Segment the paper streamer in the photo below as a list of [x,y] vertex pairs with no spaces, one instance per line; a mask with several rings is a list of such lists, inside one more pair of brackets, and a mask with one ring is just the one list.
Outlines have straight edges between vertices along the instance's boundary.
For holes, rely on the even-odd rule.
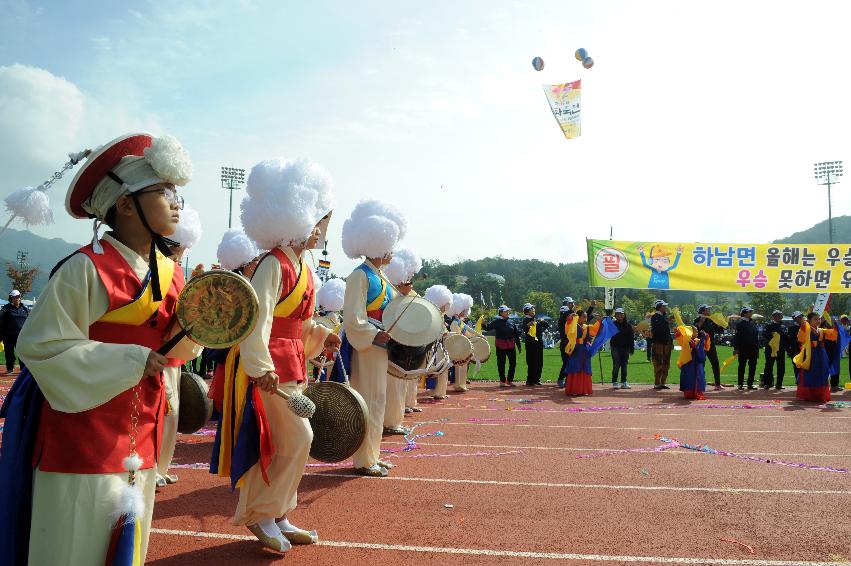
[[707,445],[699,445],[687,443],[660,435],[655,435],[655,439],[665,444],[654,448],[642,448],[619,450],[603,451],[595,453],[577,454],[577,458],[585,459],[629,453],[660,452],[675,448],[682,448],[694,451],[755,462],[772,464],[795,468],[836,473],[851,473],[851,470],[826,466],[819,466],[807,464],[790,462],[735,453],[712,448]]

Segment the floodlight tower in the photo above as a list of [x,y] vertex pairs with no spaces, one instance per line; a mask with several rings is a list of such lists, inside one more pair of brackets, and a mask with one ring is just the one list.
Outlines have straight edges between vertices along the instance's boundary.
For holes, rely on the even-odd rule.
[[244,183],[245,173],[244,169],[229,167],[221,167],[221,183],[223,189],[229,190],[230,194],[229,203],[228,229],[232,227],[232,211],[233,191],[241,189]]
[[827,186],[828,192],[829,236],[829,243],[833,243],[832,211],[831,198],[831,184],[839,184],[839,179],[843,174],[843,161],[832,161],[830,162],[822,162],[814,164],[814,174],[817,184]]

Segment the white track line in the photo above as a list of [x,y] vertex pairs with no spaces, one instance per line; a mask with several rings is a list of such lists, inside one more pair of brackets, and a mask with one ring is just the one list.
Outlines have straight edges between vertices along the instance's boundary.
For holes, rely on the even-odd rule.
[[[651,427],[594,426],[564,425],[530,424],[514,423],[487,423],[450,421],[440,423],[441,426],[493,426],[539,428],[575,429],[588,430],[645,430],[691,432],[723,432],[746,433],[783,434],[840,435],[849,435],[849,431],[820,431],[748,430],[726,429],[699,429],[677,428]],[[430,424],[435,421],[415,422],[415,424]]]
[[[803,561],[730,559],[708,558],[638,556],[624,555],[610,555],[540,552],[442,547],[434,547],[353,542],[349,541],[321,541],[316,545],[329,547],[408,552],[484,556],[520,558],[627,563],[633,562],[642,563],[688,564],[711,564],[737,566],[837,566],[848,565],[848,562],[823,562]],[[151,533],[165,535],[232,540],[257,540],[253,536],[234,534],[214,533],[152,528]]]
[[323,473],[305,473],[304,476],[311,476],[321,478],[348,478],[383,481],[403,481],[448,484],[534,487],[615,490],[694,492],[741,494],[742,493],[769,494],[837,495],[851,495],[851,490],[820,490],[786,489],[731,488],[664,486],[619,485],[535,482],[433,478],[390,476],[379,478],[366,477],[353,474]]
[[[629,449],[598,448],[564,447],[525,446],[501,445],[460,444],[424,441],[418,441],[417,444],[421,446],[442,446],[468,448],[479,448],[502,449],[555,451],[582,452],[616,452],[621,451],[628,454]],[[739,454],[750,456],[816,457],[835,458],[851,458],[851,454],[802,453],[777,453],[755,452],[740,452]],[[703,453],[690,450],[667,450],[658,453],[663,454],[684,456],[685,455],[695,456]],[[384,440],[381,444],[394,445],[407,445],[403,442],[392,442]]]
[[[803,415],[760,415],[752,414],[758,410],[748,411],[737,409],[737,413],[705,413],[697,410],[687,413],[666,413],[664,409],[649,409],[639,412],[622,412],[610,410],[604,411],[582,411],[576,412],[553,409],[544,409],[532,411],[515,410],[507,411],[507,409],[488,407],[487,408],[470,406],[447,406],[431,405],[447,411],[475,411],[496,412],[505,411],[509,412],[578,415],[622,415],[645,416],[657,416],[661,417],[676,416],[723,417],[740,416],[745,416],[749,418],[776,419],[796,418]],[[813,416],[807,415],[808,419],[816,418],[821,419],[851,419],[851,416],[829,416],[817,415]],[[777,408],[772,410],[781,410]],[[716,409],[720,411],[725,409]]]

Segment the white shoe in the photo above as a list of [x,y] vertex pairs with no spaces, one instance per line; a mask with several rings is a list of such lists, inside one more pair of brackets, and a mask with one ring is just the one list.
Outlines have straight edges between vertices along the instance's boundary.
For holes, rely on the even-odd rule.
[[628,382],[622,382],[621,387],[621,389],[631,389],[631,387]]

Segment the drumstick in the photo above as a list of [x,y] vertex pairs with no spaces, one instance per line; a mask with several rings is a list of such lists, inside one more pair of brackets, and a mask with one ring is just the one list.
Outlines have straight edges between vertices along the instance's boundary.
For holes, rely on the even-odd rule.
[[390,327],[385,332],[390,333],[395,326],[408,309],[415,301],[414,302],[415,297],[411,297],[411,299],[408,304],[399,315]]

